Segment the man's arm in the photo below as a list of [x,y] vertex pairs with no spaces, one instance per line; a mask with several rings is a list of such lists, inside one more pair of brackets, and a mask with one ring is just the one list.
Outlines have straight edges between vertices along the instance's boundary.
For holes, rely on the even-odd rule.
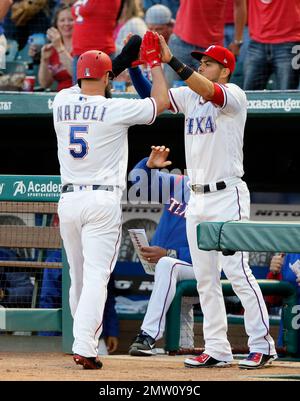
[[235,33],[233,42],[227,47],[232,51],[235,56],[238,56],[240,51],[240,47],[242,43],[243,39],[243,33],[247,20],[247,1],[245,0],[235,0],[234,3],[234,19]]
[[159,114],[165,110],[169,108],[168,89],[164,74],[162,70],[161,66],[157,66],[151,69],[152,74],[153,84],[151,90],[151,96],[155,99],[157,107],[157,114]]
[[[207,100],[214,100],[215,95],[215,91],[218,90],[217,85],[210,81],[206,78],[201,75],[187,67],[186,72],[186,79],[182,78],[192,90]],[[162,53],[162,61],[166,63],[170,63],[172,59],[174,60],[173,54],[171,52],[163,37],[160,34],[160,42]],[[169,102],[168,108],[170,108],[170,104]],[[178,61],[178,63],[183,64]],[[172,65],[170,66],[174,69]]]
[[151,97],[155,98],[157,109],[157,113],[160,113],[169,107],[168,91],[168,87],[161,66],[161,52],[160,43],[158,35],[150,31],[147,31],[143,39],[141,47],[141,55],[142,59],[150,66],[151,70],[153,84],[151,90]]
[[151,96],[151,90],[152,84],[143,74],[140,68],[136,67],[137,68],[130,68],[128,69],[132,83],[137,92],[142,99],[146,98]]
[[[159,169],[169,166],[171,162],[167,160],[169,153],[169,149],[164,146],[152,146],[150,155],[136,164],[129,174],[129,179],[132,183],[132,186],[138,184],[142,187],[142,189],[147,196],[147,200],[162,203],[170,203],[170,196],[166,196],[171,192],[171,187],[174,187],[175,176],[164,172],[160,172]],[[146,176],[142,174],[140,170],[146,173]]]
[[10,7],[13,3],[13,0],[1,0],[0,3],[0,21],[5,17]]

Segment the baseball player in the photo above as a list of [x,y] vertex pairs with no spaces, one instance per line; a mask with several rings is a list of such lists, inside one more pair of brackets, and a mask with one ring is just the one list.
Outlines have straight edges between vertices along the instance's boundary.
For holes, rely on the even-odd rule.
[[247,220],[249,218],[250,198],[246,183],[241,178],[243,174],[243,139],[247,110],[246,94],[237,86],[228,82],[235,67],[235,57],[227,48],[215,45],[210,46],[203,52],[195,51],[190,54],[201,63],[197,73],[172,55],[170,50],[161,35],[162,61],[167,63],[187,83],[188,87],[172,88],[169,92],[170,106],[175,113],[182,111],[185,115],[185,148],[187,169],[191,184],[191,194],[187,214],[187,233],[204,320],[203,326],[205,343],[205,351],[198,357],[185,360],[185,367],[197,367],[228,366],[233,359],[230,345],[227,338],[227,320],[220,278],[220,269],[222,269],[242,303],[245,311],[245,328],[249,338],[248,343],[250,351],[248,358],[239,362],[239,367],[248,369],[260,367],[271,362],[277,357],[273,340],[269,332],[269,321],[267,309],[259,286],[248,265],[248,254],[238,251],[232,256],[225,256],[215,251],[201,251],[197,245],[197,225],[203,221]]
[[[239,362],[239,368],[250,369],[259,368],[272,362],[277,357],[273,340],[269,332],[269,319],[262,293],[248,264],[248,253],[237,252],[232,256],[226,256],[214,251],[207,252],[198,249],[196,227],[201,221],[214,221],[245,220],[249,219],[250,197],[246,183],[240,179],[243,175],[243,139],[247,110],[246,94],[237,86],[228,82],[235,66],[235,58],[229,50],[221,46],[211,45],[204,52],[196,51],[192,52],[192,56],[201,62],[197,73],[172,55],[161,35],[162,61],[168,63],[188,86],[170,89],[169,94],[169,108],[176,113],[181,112],[185,113],[185,149],[188,174],[191,182],[191,195],[186,215],[187,221],[187,233],[201,306],[204,316],[204,326],[205,351],[198,357],[185,360],[185,367],[218,367],[229,366],[233,359],[230,345],[227,338],[227,320],[220,278],[221,268],[230,281],[245,310],[245,328],[249,338],[248,343],[250,351],[248,358]],[[140,79],[146,79],[139,73]]]
[[[186,227],[185,214],[190,193],[187,176],[171,174],[159,170],[172,163],[167,160],[170,150],[164,146],[153,146],[149,157],[142,160],[135,166],[129,177],[135,185],[141,186],[141,191],[148,195],[148,201],[156,200],[164,204],[163,212],[149,247],[143,247],[141,254],[148,262],[156,263],[154,285],[140,332],[129,348],[129,354],[133,356],[150,356],[155,354],[155,342],[163,337],[167,312],[176,292],[176,285],[178,281],[195,279],[186,233]],[[196,299],[188,297],[183,317],[185,330],[181,330],[180,347],[185,348],[193,348],[193,303],[197,303]]]
[[73,349],[75,363],[81,365],[86,369],[99,369],[103,366],[97,355],[98,339],[102,330],[103,311],[107,294],[107,284],[116,262],[121,236],[121,212],[120,201],[125,182],[128,154],[127,131],[129,126],[136,124],[152,124],[158,114],[166,108],[167,87],[160,65],[158,38],[155,34],[146,34],[143,41],[142,54],[152,71],[153,78],[152,97],[141,100],[113,99],[105,97],[112,72],[112,62],[104,52],[94,50],[83,53],[79,58],[77,66],[78,85],[61,91],[56,95],[53,105],[54,125],[57,137],[58,151],[62,184],[62,192],[58,206],[60,229],[70,268],[71,284],[69,298],[71,312],[74,320],[73,329],[74,338]]

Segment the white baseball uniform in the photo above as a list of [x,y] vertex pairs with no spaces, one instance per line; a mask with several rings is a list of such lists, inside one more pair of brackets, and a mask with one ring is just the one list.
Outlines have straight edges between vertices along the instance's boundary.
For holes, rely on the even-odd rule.
[[[244,252],[237,252],[232,256],[223,256],[220,252],[200,250],[197,245],[196,227],[200,222],[207,221],[248,220],[250,211],[250,197],[246,183],[241,180],[243,173],[243,139],[247,110],[246,94],[235,84],[220,85],[224,96],[224,104],[220,107],[204,99],[187,87],[182,87],[169,90],[169,95],[171,103],[175,112],[183,112],[185,116],[185,146],[187,170],[192,185],[209,185],[210,192],[202,193],[192,191],[186,215],[187,221],[187,233],[201,306],[204,316],[204,325],[205,353],[220,361],[232,361],[231,347],[227,339],[227,318],[220,280],[221,268],[232,284],[234,290],[240,299],[245,310],[245,328],[249,338],[248,344],[251,352],[260,352],[266,354],[276,354],[274,342],[269,332],[269,321],[268,314],[260,288],[255,279],[248,264],[248,254]],[[225,189],[217,190],[217,182],[223,182],[227,185]]]
[[60,229],[70,268],[71,286],[69,295],[71,312],[74,319],[73,332],[74,336],[73,353],[88,357],[96,357],[99,337],[102,331],[102,321],[107,292],[107,283],[116,263],[121,237],[121,211],[120,202],[125,183],[128,155],[127,131],[129,126],[136,124],[152,124],[156,117],[156,104],[154,99],[148,98],[142,100],[108,99],[102,96],[90,96],[82,95],[79,86],[60,91],[55,97],[53,105],[54,125],[57,137],[59,159],[63,192],[59,201],[58,210],[60,222]]

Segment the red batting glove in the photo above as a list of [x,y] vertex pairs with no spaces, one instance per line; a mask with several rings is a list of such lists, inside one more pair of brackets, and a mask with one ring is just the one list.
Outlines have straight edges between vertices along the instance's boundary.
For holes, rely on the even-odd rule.
[[136,67],[140,65],[144,65],[148,63],[144,60],[140,59],[135,61],[134,60],[131,64],[131,67]]
[[160,46],[159,39],[158,35],[150,31],[147,31],[143,38],[143,40],[141,46],[141,59],[145,61],[150,67],[151,68],[162,65],[161,64],[161,51]]

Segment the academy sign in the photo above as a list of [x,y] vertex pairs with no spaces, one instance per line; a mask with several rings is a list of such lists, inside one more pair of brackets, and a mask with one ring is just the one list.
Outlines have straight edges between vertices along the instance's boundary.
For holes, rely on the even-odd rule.
[[4,175],[0,177],[0,200],[23,201],[29,200],[48,201],[57,201],[59,198],[61,190],[61,182],[59,176],[20,176]]
[[31,197],[35,198],[40,197],[55,197],[55,196],[59,197],[61,188],[61,184],[58,184],[51,181],[47,183],[43,183],[30,181],[26,184],[23,180],[14,182],[14,190],[13,197],[20,195],[27,195],[28,198]]

